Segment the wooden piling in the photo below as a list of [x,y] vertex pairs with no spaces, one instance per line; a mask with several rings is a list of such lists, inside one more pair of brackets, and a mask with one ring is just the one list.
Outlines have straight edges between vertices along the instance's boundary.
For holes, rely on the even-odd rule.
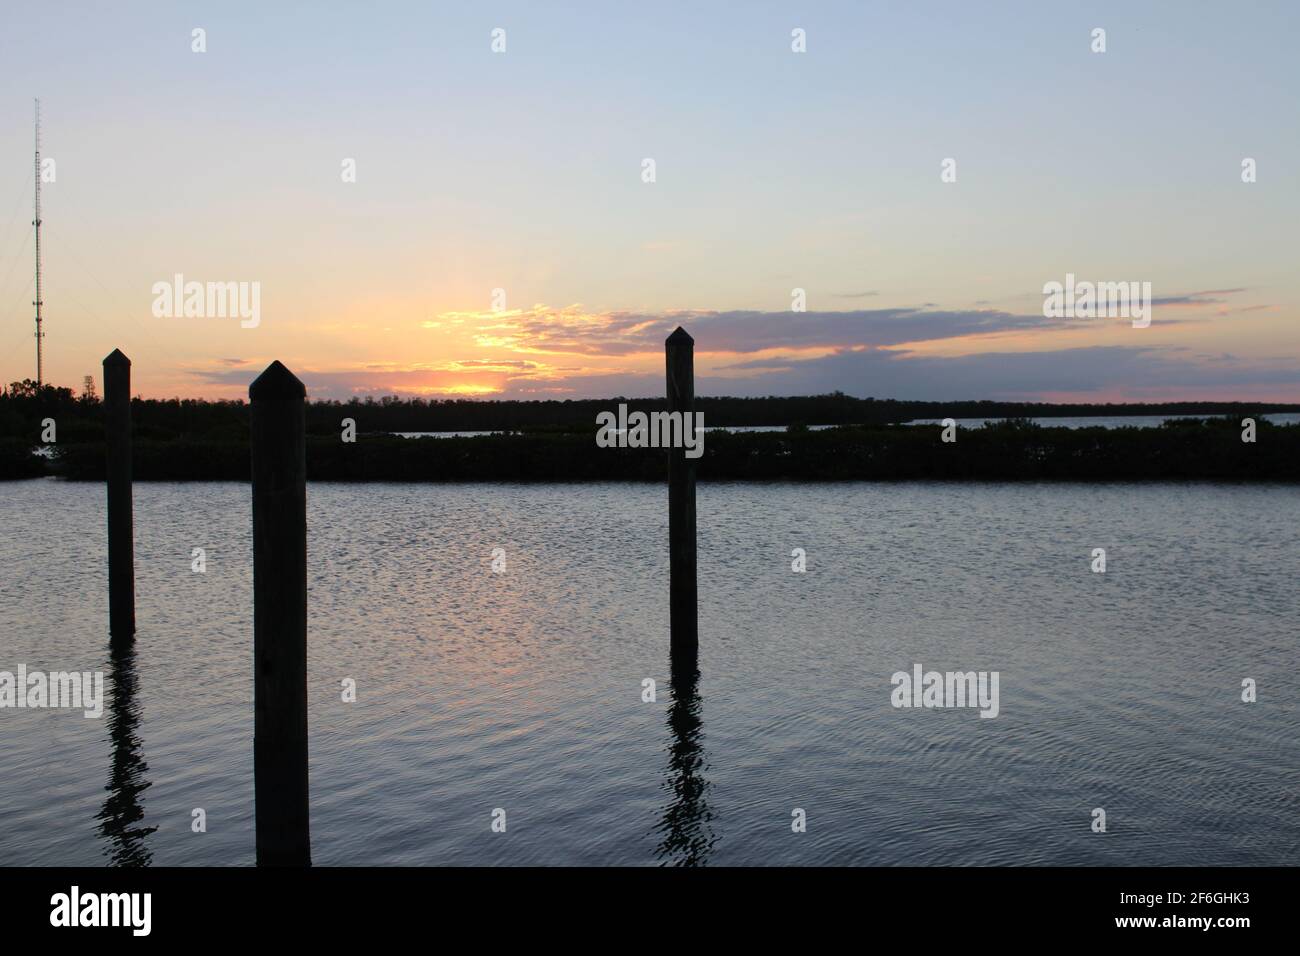
[[[679,655],[694,656],[698,643],[696,560],[696,521],[695,460],[686,457],[685,448],[670,448],[669,453],[670,630],[671,649]],[[668,412],[694,412],[693,338],[679,326],[665,341]],[[694,428],[693,414],[690,427]],[[686,436],[685,422],[682,434]]]
[[133,534],[132,465],[130,359],[116,348],[103,362],[103,375],[105,421],[110,644],[119,644],[132,642],[135,632]]
[[307,628],[305,420],[305,386],[282,364],[276,360],[250,385],[252,480],[254,599],[255,815],[257,864],[263,866],[310,866],[306,650]]

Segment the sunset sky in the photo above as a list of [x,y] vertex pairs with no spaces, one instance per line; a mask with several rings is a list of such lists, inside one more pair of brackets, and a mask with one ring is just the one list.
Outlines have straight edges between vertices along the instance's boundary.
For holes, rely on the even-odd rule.
[[[286,362],[318,397],[379,394],[578,398],[663,394],[663,338],[679,323],[696,337],[698,393],[745,395],[822,393],[918,399],[999,398],[1047,400],[1300,399],[1300,63],[1298,3],[751,3],[742,15],[708,3],[534,3],[253,3],[7,4],[0,50],[0,381],[33,377],[32,98],[42,99],[44,150],[58,177],[43,187],[47,381],[77,388],[115,346],[133,358],[135,390],[147,396],[237,397],[272,358]],[[1091,281],[1150,281],[1156,304],[1149,329],[1122,319],[1044,319],[1042,286],[1070,274]],[[241,329],[238,318],[154,317],[152,285],[180,273],[188,280],[260,283],[260,325]],[[1093,28],[1106,29],[1106,53],[1091,52]],[[807,53],[791,52],[793,29],[806,30]],[[956,159],[957,182],[941,182],[941,162]],[[793,289],[806,290],[807,312],[791,311]],[[206,53],[191,51],[193,29],[206,30]],[[1242,182],[1244,158],[1256,160],[1257,182]],[[505,29],[506,52],[492,52],[492,29]],[[643,159],[655,160],[656,181],[642,182]],[[356,182],[343,182],[344,160],[356,160]]]

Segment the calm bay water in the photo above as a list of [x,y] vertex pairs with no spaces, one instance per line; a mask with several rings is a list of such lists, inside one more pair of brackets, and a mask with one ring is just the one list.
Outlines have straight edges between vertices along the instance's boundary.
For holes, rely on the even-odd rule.
[[[1300,852],[1300,710],[1295,680],[1300,640],[1300,489],[1290,486],[909,484],[707,484],[699,487],[701,654],[698,685],[673,691],[667,659],[666,489],[640,485],[310,485],[309,659],[313,852],[317,864],[1288,864]],[[131,863],[245,865],[253,862],[250,500],[247,484],[136,485],[138,636],[133,660],[108,659],[103,486],[43,480],[0,484],[0,669],[106,670],[112,698],[101,720],[61,710],[0,710],[0,865]],[[975,710],[893,709],[890,674],[921,662],[927,669],[1000,671],[1000,716],[982,720]],[[1108,572],[1089,573],[1091,548],[1107,548]],[[1091,809],[1105,807],[1110,832],[1090,833]],[[808,573],[790,573],[791,548],[807,549]],[[1258,681],[1259,703],[1240,702],[1242,678]],[[208,833],[191,833],[191,809],[206,810]],[[207,573],[190,571],[193,547],[206,548]],[[507,833],[490,832],[492,809],[507,810]],[[807,811],[808,833],[790,832],[794,807]],[[355,678],[359,700],[344,704],[339,682]],[[658,681],[657,702],[641,702],[643,678]],[[506,549],[506,573],[491,573],[491,552]]]

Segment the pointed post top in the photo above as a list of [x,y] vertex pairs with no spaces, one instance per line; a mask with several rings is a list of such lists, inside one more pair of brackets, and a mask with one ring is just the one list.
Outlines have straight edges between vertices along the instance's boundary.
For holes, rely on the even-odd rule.
[[693,344],[693,339],[682,327],[678,326],[669,336],[666,340],[666,345],[670,345]]
[[131,360],[119,349],[114,349],[114,351],[105,357],[102,364],[106,367],[111,366],[120,366],[131,367]]
[[276,359],[249,385],[249,398],[254,401],[267,400],[304,399],[306,394],[305,386],[290,370]]

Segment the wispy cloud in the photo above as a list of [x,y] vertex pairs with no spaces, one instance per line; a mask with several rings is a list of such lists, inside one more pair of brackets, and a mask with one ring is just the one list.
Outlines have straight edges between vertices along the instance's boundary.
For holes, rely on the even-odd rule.
[[1197,306],[1218,304],[1226,301],[1225,296],[1241,293],[1247,291],[1244,287],[1227,289],[1211,290],[1174,295],[1152,297],[1151,302],[1153,306]]
[[662,348],[663,340],[678,324],[687,327],[695,338],[697,351],[756,352],[779,348],[828,348],[858,346],[888,346],[1003,333],[1062,329],[1080,320],[1044,318],[1041,314],[1014,314],[993,309],[945,311],[916,308],[808,312],[722,311],[681,310],[654,314],[627,312],[590,313],[575,306],[563,308],[538,307],[513,313],[507,317],[489,313],[476,316],[475,342],[484,348],[502,348],[520,352],[619,355],[654,352]]

